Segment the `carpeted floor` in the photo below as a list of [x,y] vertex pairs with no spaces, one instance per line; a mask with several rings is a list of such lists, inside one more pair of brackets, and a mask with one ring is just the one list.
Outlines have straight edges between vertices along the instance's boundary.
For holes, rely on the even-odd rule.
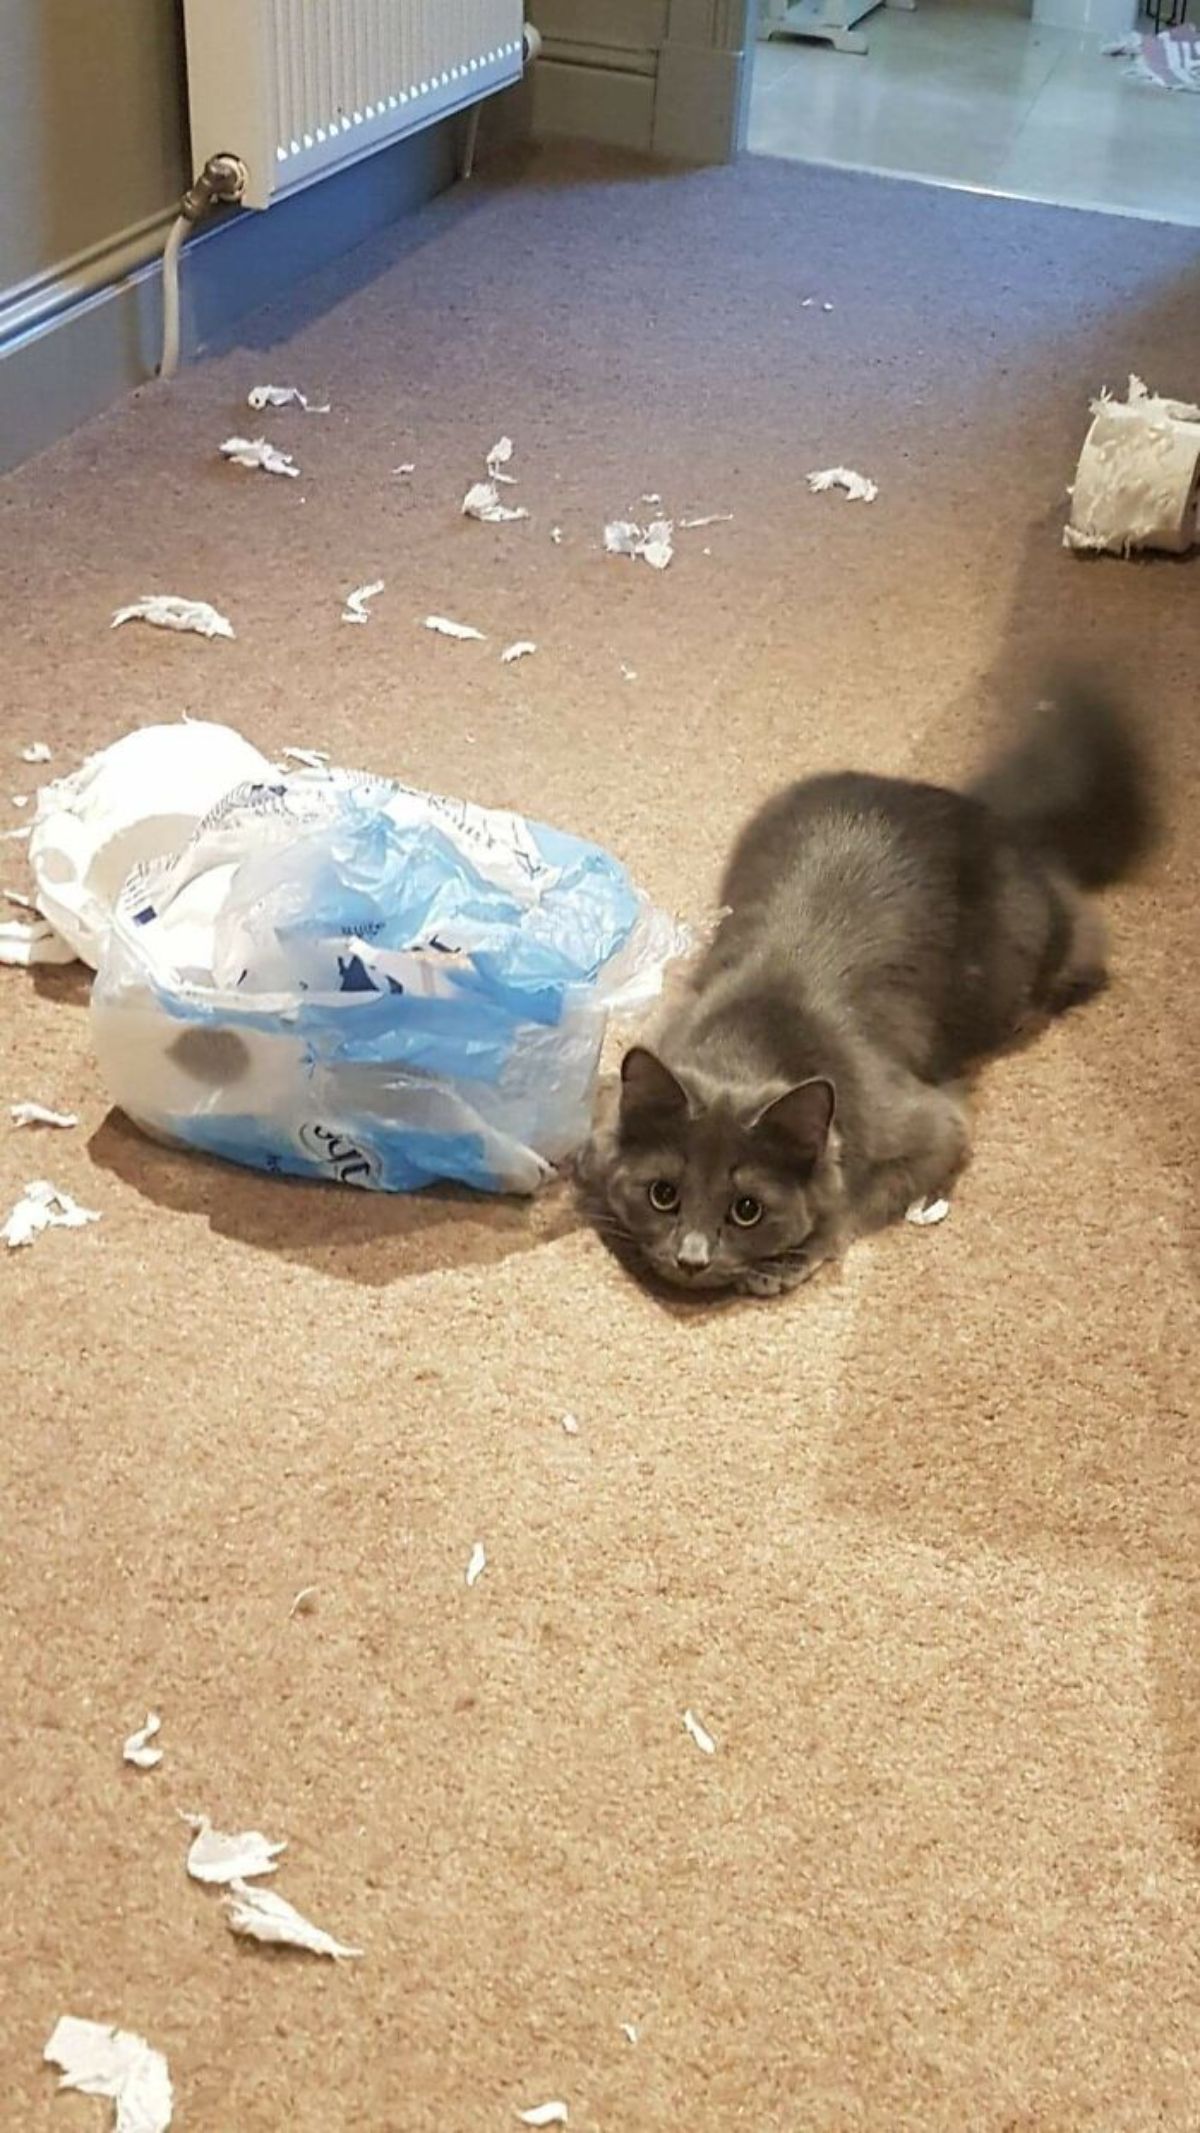
[[[93,1230],[53,1234],[4,1263],[4,2116],[28,2129],[101,2128],[104,2105],[55,2097],[40,2049],[61,2011],[132,2025],[170,2056],[181,2133],[471,2133],[561,2096],[576,2128],[778,2129],[778,2133],[1131,2133],[1200,2127],[1200,1460],[1194,1411],[1198,769],[1196,565],[1072,559],[1058,535],[1089,394],[1135,368],[1163,392],[1196,394],[1196,235],[765,163],[689,177],[559,158],[441,203],[258,321],[237,345],[94,423],[7,485],[3,529],[7,780],[29,789],[18,747],[44,737],[61,767],[134,724],[190,713],[553,819],[610,843],[662,900],[703,913],[730,832],[770,786],[821,764],[954,776],[1050,650],[1080,649],[1126,674],[1157,735],[1174,837],[1146,880],[1111,899],[1117,979],[1109,997],[985,1079],[974,1162],[945,1227],[893,1232],[787,1303],[677,1312],[631,1286],[560,1195],[537,1206],[388,1201],[261,1180],[150,1146],[112,1114],[91,1061],[81,976],[3,972],[3,1094],[78,1108],[77,1135],[0,1134],[4,1204],[43,1173],[104,1214]],[[279,1891],[367,1955],[342,1969],[234,1943],[214,1895],[184,1878],[181,1808],[290,1840]],[[227,468],[215,453],[265,379],[331,395],[331,416],[265,418],[304,469],[295,484]],[[648,490],[679,514],[733,511],[734,523],[686,535],[666,575],[600,555],[599,529]],[[154,588],[209,598],[236,620],[235,645],[106,626],[113,607]],[[515,436],[527,526],[465,523],[457,503],[501,430]],[[873,507],[806,493],[806,471],[844,461],[879,481]],[[166,1758],[145,1776],[121,1766],[120,1741],[155,1706]],[[366,630],[338,622],[343,593],[379,575],[388,585]],[[488,630],[488,645],[449,645],[416,627],[432,608]],[[690,1706],[718,1741],[708,1759],[682,1729]],[[538,656],[502,669],[499,644],[528,634]],[[478,1537],[490,1561],[473,1591],[463,1572]],[[3,886],[22,886],[22,846],[8,844]]]

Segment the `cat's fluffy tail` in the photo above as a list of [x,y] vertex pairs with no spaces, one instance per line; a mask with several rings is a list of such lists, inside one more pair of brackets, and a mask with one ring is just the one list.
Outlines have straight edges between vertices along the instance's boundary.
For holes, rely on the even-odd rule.
[[1148,755],[1124,714],[1099,683],[1075,675],[1060,681],[1050,699],[1039,705],[1023,736],[972,783],[969,791],[992,808],[1018,834],[1067,871],[1083,888],[1101,887],[1131,872],[1157,842],[1158,819]]

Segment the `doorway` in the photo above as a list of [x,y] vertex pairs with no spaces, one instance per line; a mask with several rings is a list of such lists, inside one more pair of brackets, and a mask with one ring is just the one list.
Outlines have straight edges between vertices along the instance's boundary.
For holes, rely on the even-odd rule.
[[[1121,0],[1036,0],[1037,20],[1029,0],[918,0],[915,9],[882,5],[853,24],[866,52],[839,50],[829,43],[778,37],[755,45],[747,138],[751,152],[1074,206],[1200,225],[1200,94],[1172,94],[1130,77],[1130,59],[1105,54]],[[1097,4],[1104,7],[1104,29],[1065,26],[1084,18],[1098,23]],[[764,18],[779,10],[782,0],[764,0]]]

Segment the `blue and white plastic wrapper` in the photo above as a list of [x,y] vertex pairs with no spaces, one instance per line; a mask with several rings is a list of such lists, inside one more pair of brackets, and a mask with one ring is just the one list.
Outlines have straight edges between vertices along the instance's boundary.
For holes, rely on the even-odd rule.
[[599,1056],[609,1014],[635,1010],[658,994],[666,965],[689,945],[683,929],[641,896],[618,861],[596,846],[527,819],[429,795],[366,774],[308,771],[238,786],[214,807],[180,851],[135,869],[120,895],[92,994],[92,1035],[112,1099],[149,1134],[265,1171],[403,1192],[448,1179],[488,1192],[530,1193],[579,1148],[589,1129]]

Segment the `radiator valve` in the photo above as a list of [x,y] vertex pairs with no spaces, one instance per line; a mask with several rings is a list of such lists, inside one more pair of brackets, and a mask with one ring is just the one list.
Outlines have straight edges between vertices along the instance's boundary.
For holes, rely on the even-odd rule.
[[221,204],[236,204],[243,197],[248,181],[248,171],[243,161],[233,154],[215,154],[209,158],[203,169],[181,198],[179,212],[189,223],[196,224],[214,207]]

